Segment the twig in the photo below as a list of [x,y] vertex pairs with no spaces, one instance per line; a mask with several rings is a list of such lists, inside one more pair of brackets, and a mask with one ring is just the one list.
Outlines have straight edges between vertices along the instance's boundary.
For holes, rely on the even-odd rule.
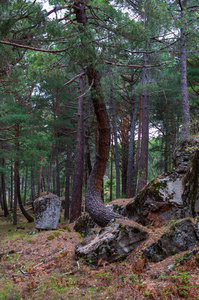
[[23,275],[27,276],[28,274],[29,273],[25,272],[21,269],[23,267],[19,268],[19,270]]
[[86,73],[84,72],[83,72],[79,74],[74,77],[70,80],[64,84],[64,86],[68,85],[74,81],[78,78],[84,75]]

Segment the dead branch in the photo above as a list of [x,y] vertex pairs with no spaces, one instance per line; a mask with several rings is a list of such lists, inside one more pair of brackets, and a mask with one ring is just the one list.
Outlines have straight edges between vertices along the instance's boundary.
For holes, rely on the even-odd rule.
[[0,44],[2,44],[15,47],[20,48],[26,49],[34,51],[49,53],[59,53],[64,52],[68,49],[52,50],[47,50],[33,47],[19,44],[14,43],[5,41],[1,41],[0,39]]

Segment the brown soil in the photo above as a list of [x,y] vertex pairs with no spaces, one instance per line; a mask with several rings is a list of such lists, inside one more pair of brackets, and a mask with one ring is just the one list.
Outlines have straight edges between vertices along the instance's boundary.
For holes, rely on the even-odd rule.
[[[18,216],[18,225],[13,227],[11,219],[3,217],[3,212],[0,212],[0,299],[42,299],[46,300],[55,299],[115,299],[113,300],[132,299],[138,300],[147,299],[166,299],[170,300],[186,299],[190,300],[199,299],[199,248],[196,244],[195,250],[192,256],[187,257],[185,252],[168,258],[161,262],[155,263],[150,263],[146,262],[142,254],[142,245],[129,255],[129,257],[124,261],[109,264],[105,261],[100,261],[97,267],[82,260],[77,261],[75,258],[75,245],[84,239],[77,233],[73,231],[73,225],[66,222],[59,223],[58,229],[53,231],[36,231],[34,223],[27,223],[20,213]],[[151,227],[148,231],[153,232],[152,239],[156,239],[166,228],[156,229]]]

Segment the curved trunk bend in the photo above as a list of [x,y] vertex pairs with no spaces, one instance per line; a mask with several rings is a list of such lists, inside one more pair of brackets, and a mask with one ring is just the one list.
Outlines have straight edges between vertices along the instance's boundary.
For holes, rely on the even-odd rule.
[[101,194],[103,179],[106,169],[108,159],[109,155],[110,143],[110,127],[109,120],[106,109],[105,104],[101,102],[102,98],[99,76],[96,70],[91,66],[88,70],[88,74],[89,84],[92,84],[91,95],[93,103],[94,109],[98,124],[99,137],[98,144],[98,149],[94,166],[89,177],[86,193],[85,202],[87,211],[93,219],[98,225],[103,227],[107,225],[112,219],[117,218],[122,218],[121,215],[114,212],[105,206],[101,198]]

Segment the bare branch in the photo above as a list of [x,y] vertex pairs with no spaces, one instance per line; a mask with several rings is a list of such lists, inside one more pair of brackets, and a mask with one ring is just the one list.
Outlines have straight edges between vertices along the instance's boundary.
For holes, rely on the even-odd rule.
[[12,137],[14,138],[10,138],[4,139],[0,138],[0,142],[5,142],[11,140],[17,139],[19,137]]
[[167,61],[160,64],[152,65],[144,65],[146,66],[142,65],[131,65],[119,64],[107,61],[105,61],[105,63],[110,65],[122,67],[137,68],[148,68],[159,67],[163,65],[164,64],[171,62],[172,61]]
[[11,46],[25,49],[29,49],[30,50],[43,52],[50,53],[57,53],[64,52],[68,49],[54,50],[47,50],[33,47],[29,46],[27,46],[23,45],[10,42],[5,41],[1,41],[0,39],[0,44],[8,45]]
[[0,130],[8,130],[15,126],[15,124],[12,125],[8,127],[0,128]]
[[79,74],[74,77],[70,80],[63,85],[66,86],[73,82],[78,78],[84,75],[86,73],[84,72],[83,72]]

